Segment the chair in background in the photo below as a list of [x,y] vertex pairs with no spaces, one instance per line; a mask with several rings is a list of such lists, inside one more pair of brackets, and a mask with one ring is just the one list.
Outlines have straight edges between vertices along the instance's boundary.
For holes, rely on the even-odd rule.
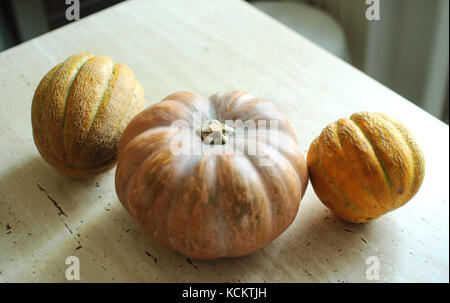
[[326,12],[318,8],[303,2],[285,1],[253,1],[252,4],[259,9],[272,17],[328,51],[338,57],[350,63],[350,57],[348,47],[344,30],[340,24],[330,15]]

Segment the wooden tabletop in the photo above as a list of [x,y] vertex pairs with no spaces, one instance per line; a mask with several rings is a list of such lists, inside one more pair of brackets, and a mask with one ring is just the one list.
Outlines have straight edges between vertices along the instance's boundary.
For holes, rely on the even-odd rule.
[[[0,53],[0,282],[36,281],[65,281],[66,258],[73,255],[79,257],[81,281],[212,282],[222,281],[231,282],[366,282],[367,258],[374,255],[380,262],[380,282],[449,282],[449,127],[387,88],[242,1],[199,0],[145,1],[128,1]],[[114,187],[114,169],[102,175],[83,180],[77,180],[58,174],[41,158],[33,142],[30,111],[33,94],[40,80],[49,69],[72,54],[81,51],[107,55],[130,66],[145,89],[147,106],[175,91],[188,90],[207,95],[224,90],[240,89],[277,103],[294,125],[302,151],[306,154],[309,145],[326,124],[359,111],[378,111],[394,116],[407,126],[419,142],[425,155],[427,169],[424,182],[418,194],[405,206],[371,223],[359,225],[346,223],[338,219],[323,206],[309,186],[294,223],[280,237],[257,252],[247,257],[209,261],[195,261],[159,246],[144,235],[118,201]]]

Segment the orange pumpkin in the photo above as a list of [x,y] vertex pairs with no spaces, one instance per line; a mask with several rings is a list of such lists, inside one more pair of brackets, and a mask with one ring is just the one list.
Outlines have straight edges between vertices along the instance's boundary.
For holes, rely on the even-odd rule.
[[95,56],[89,53],[79,53],[70,57],[50,70],[39,83],[34,96],[32,106],[32,123],[34,140],[38,150],[44,159],[60,172],[70,176],[81,177],[100,173],[110,168],[115,164],[118,146],[121,134],[132,117],[144,108],[144,95],[142,87],[135,79],[133,72],[126,65],[119,63],[114,64],[110,57],[104,56]]
[[320,200],[338,216],[350,222],[360,223],[370,221],[405,204],[416,194],[423,180],[425,168],[424,158],[419,146],[408,130],[398,121],[384,114],[362,112],[353,114],[349,119],[341,119],[328,125],[312,143],[308,152],[307,161],[311,181],[314,190]]
[[[213,95],[209,99],[190,92],[174,93],[140,113],[129,123],[120,141],[116,174],[116,191],[120,201],[152,240],[194,259],[213,259],[221,257],[235,257],[250,254],[276,238],[292,223],[297,213],[300,201],[306,189],[308,177],[306,163],[298,147],[294,131],[288,120],[272,102],[256,98],[244,92],[235,91]],[[262,134],[251,131],[266,129],[269,121],[278,123],[278,130],[270,130],[270,141],[261,139]],[[230,121],[252,122],[246,132],[243,124],[229,125]],[[179,154],[172,148],[182,146],[192,153]],[[204,149],[200,155],[193,152],[196,148]],[[265,126],[252,123],[257,121],[268,122]],[[195,116],[202,118],[200,125],[195,122]],[[253,146],[259,153],[250,153]],[[185,129],[178,127],[184,123]]]

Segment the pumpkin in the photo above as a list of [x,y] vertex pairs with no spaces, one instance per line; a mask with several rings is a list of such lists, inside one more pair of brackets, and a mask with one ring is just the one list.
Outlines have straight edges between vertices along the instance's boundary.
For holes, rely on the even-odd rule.
[[[305,160],[297,145],[296,136],[290,123],[275,104],[240,91],[216,93],[208,99],[192,92],[179,92],[172,94],[140,113],[129,123],[120,140],[116,173],[116,190],[119,200],[149,237],[162,245],[194,259],[210,259],[248,255],[278,237],[294,220],[307,185],[307,169]],[[179,147],[188,152],[180,153]],[[268,127],[273,124],[278,127]]]
[[325,127],[321,133],[312,143],[308,152],[307,161],[310,178],[313,188],[319,199],[339,217],[349,222],[360,223],[371,221],[405,204],[417,193],[423,180],[425,168],[424,157],[418,144],[408,130],[398,121],[385,114],[379,113],[360,112],[354,114],[348,119],[341,119]]
[[70,57],[50,70],[39,83],[33,98],[31,115],[34,141],[37,148],[42,157],[58,171],[69,176],[82,177],[96,174],[106,171],[115,164],[120,137],[127,124],[135,114],[144,109],[144,93],[140,84],[136,81],[133,73],[129,67],[121,63],[113,63],[112,59],[106,56],[98,56],[88,53],[79,53]]

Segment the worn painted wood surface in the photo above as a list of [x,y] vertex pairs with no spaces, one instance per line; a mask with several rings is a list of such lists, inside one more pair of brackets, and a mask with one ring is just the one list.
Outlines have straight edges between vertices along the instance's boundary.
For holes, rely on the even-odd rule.
[[[396,282],[449,281],[449,131],[447,126],[380,84],[243,2],[235,0],[157,1],[136,1],[121,4],[3,52],[0,58],[0,282],[33,281],[65,281],[66,258],[71,255],[79,257],[81,265],[81,281],[144,281],[148,282],[191,281],[242,281],[255,282],[302,281],[365,282],[366,257],[375,256],[380,260],[380,281]],[[330,213],[318,200],[310,185],[294,222],[282,236],[259,251],[247,257],[203,262],[187,259],[152,242],[146,238],[120,204],[114,190],[114,169],[102,175],[84,180],[71,179],[57,173],[43,161],[33,143],[30,112],[34,90],[45,73],[52,67],[73,53],[82,51],[108,55],[116,62],[123,62],[130,66],[145,89],[147,106],[175,91],[188,89],[207,96],[221,90],[239,89],[276,102],[292,121],[305,156],[310,143],[326,124],[360,110],[384,112],[397,118],[407,125],[421,145],[425,155],[427,168],[424,183],[417,196],[405,206],[369,224],[357,225],[342,222]]]

